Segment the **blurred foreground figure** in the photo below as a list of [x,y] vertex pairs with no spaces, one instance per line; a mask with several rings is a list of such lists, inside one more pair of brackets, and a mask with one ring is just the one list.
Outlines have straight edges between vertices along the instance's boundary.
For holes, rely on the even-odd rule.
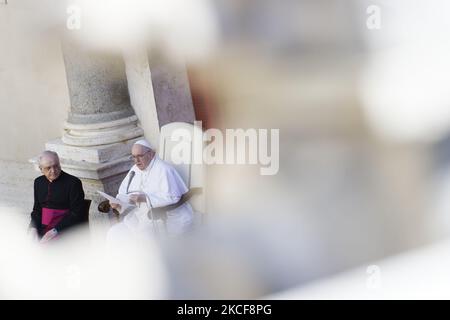
[[106,248],[104,242],[98,241],[93,241],[88,228],[71,228],[61,237],[43,246],[28,242],[23,229],[23,221],[17,216],[16,212],[0,208],[0,224],[8,227],[0,235],[0,263],[2,267],[0,271],[0,299],[154,299],[166,299],[167,276],[160,255],[160,251],[156,243],[150,239],[138,242],[132,239],[112,248]]

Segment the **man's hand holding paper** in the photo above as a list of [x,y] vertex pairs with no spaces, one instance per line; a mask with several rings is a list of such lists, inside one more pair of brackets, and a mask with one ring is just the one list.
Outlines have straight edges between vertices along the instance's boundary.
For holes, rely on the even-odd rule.
[[117,198],[111,196],[103,192],[99,191],[97,191],[97,192],[108,200],[110,204],[111,208],[115,209],[121,212],[125,211],[128,207],[132,206],[136,206],[134,204],[130,202],[130,196],[128,195],[119,194]]

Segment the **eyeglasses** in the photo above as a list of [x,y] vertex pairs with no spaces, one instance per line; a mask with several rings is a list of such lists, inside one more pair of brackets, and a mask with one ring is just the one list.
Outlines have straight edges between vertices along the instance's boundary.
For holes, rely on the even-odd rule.
[[140,160],[148,153],[152,151],[150,150],[148,151],[147,151],[142,154],[138,155],[134,155],[130,156],[130,160],[131,159],[135,161],[139,159]]
[[51,169],[55,169],[53,170],[56,171],[60,169],[60,164],[54,164],[56,165],[45,167],[41,167],[40,169],[45,172],[47,172],[51,170]]

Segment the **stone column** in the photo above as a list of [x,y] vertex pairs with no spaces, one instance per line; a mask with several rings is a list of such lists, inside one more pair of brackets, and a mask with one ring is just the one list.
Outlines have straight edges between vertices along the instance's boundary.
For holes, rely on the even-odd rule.
[[179,66],[175,67],[160,62],[154,63],[150,62],[150,69],[156,107],[159,125],[160,127],[172,122],[182,122],[193,123],[195,120],[195,115],[186,68]]
[[90,218],[91,226],[108,221],[106,216],[97,212],[98,203],[104,200],[95,190],[100,190],[110,194],[115,195],[122,180],[132,165],[130,154],[132,144],[143,136],[143,131],[137,124],[138,120],[130,103],[124,62],[121,55],[108,52],[95,52],[89,49],[69,36],[65,36],[62,42],[63,53],[70,99],[70,111],[67,120],[64,124],[64,132],[62,138],[46,143],[46,149],[57,151],[60,156],[63,170],[80,178],[82,182],[87,198],[92,200]]
[[171,122],[185,122],[193,124],[196,119],[186,67],[170,65],[167,61],[162,61],[148,55],[145,49],[128,52],[125,59],[126,63],[127,77],[132,104],[145,132],[146,137],[157,150],[159,146],[159,129],[164,125]]

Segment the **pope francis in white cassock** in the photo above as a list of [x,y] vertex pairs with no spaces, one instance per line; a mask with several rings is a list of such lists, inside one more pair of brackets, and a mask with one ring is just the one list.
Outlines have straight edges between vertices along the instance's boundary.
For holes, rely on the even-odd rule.
[[[188,190],[183,180],[173,166],[159,158],[146,140],[139,140],[132,146],[132,157],[135,163],[122,182],[119,188],[117,198],[126,203],[133,203],[135,206],[124,208],[118,204],[110,203],[111,207],[117,210],[121,215],[125,215],[121,222],[113,226],[108,232],[108,242],[118,241],[133,236],[150,236],[156,232],[161,232],[163,224],[161,220],[152,220],[149,212],[150,208],[157,208],[177,203],[180,199]],[[192,224],[193,220],[193,210],[189,203],[186,202],[180,206],[167,212],[166,226],[163,228],[167,230],[168,235],[177,235],[188,231]]]

